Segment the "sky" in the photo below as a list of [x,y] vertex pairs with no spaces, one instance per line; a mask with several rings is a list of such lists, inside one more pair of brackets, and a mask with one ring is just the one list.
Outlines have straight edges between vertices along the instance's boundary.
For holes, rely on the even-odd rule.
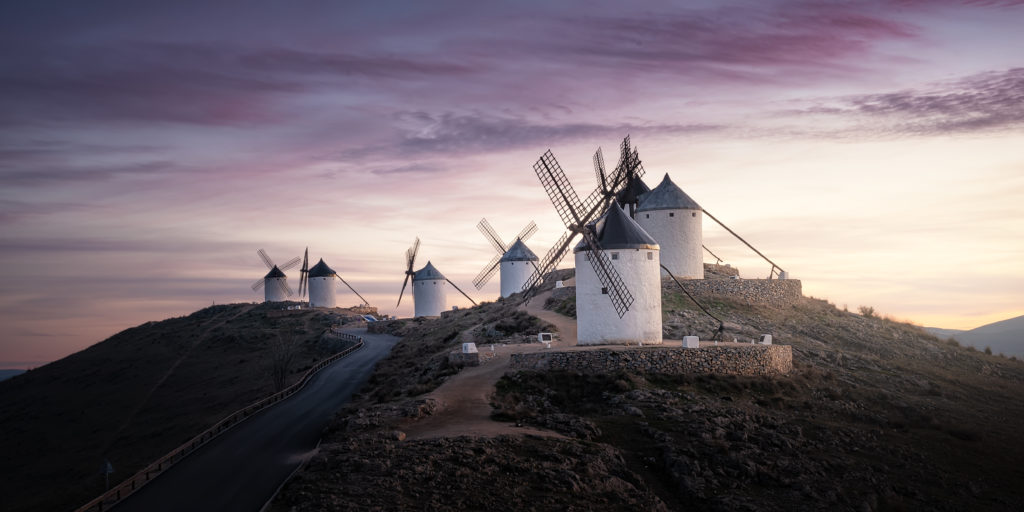
[[[503,238],[511,238],[533,219],[540,228],[528,244],[541,255],[565,230],[531,169],[542,152],[551,148],[581,197],[596,186],[590,158],[599,146],[612,162],[622,137],[631,135],[653,188],[666,172],[691,197],[803,283],[804,293],[856,311],[859,306],[922,325],[965,329],[1024,314],[1024,11],[1020,1],[837,1],[762,0],[690,2],[220,2],[72,1],[4,2],[0,12],[0,367],[32,367],[66,356],[133,325],[191,313],[211,304],[262,300],[249,286],[267,271],[255,252],[262,247],[278,263],[300,255],[308,245],[313,262],[322,258],[384,314],[410,315],[411,296],[396,309],[406,250],[417,236],[422,240],[417,267],[429,261],[478,301],[498,296],[497,277],[479,292],[470,283],[494,252],[475,226],[485,216]],[[704,244],[748,278],[767,278],[770,266],[705,217]],[[342,287],[338,305],[354,305],[360,300]],[[451,293],[449,305],[465,305],[466,299]]]

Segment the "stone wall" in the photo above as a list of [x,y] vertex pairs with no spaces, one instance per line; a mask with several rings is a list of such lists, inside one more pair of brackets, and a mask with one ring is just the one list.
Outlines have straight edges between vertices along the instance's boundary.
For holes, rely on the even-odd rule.
[[[716,295],[724,295],[738,301],[753,304],[788,305],[797,302],[802,295],[802,285],[800,280],[792,279],[783,280],[773,279],[707,279],[703,280],[679,280],[687,291],[697,297]],[[678,291],[678,286],[669,278],[663,278],[662,283],[663,290]]]
[[572,371],[584,373],[612,373],[620,371],[648,373],[689,374],[711,374],[761,376],[786,374],[792,370],[792,356],[791,347],[787,345],[720,345],[691,349],[668,347],[649,347],[621,350],[598,349],[569,351],[546,351],[511,355],[511,368],[516,369],[548,371]]

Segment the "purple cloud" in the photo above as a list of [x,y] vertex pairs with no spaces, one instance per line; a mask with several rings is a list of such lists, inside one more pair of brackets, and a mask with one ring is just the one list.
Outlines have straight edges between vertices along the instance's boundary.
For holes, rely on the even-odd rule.
[[997,130],[1012,128],[1024,124],[1024,68],[1014,68],[1009,70],[983,73],[935,85],[930,90],[908,90],[889,93],[857,95],[839,98],[826,105],[819,105],[800,111],[801,113],[834,115],[855,120],[868,118],[873,121],[870,131],[898,134],[924,135]]
[[698,124],[610,124],[588,123],[540,124],[518,118],[477,115],[459,115],[451,113],[434,116],[421,112],[408,114],[425,122],[426,126],[421,129],[404,133],[394,145],[358,149],[344,152],[341,158],[364,158],[375,155],[474,154],[533,147],[544,147],[560,142],[592,138],[619,139],[625,134],[672,135],[713,132],[724,128],[718,125]]

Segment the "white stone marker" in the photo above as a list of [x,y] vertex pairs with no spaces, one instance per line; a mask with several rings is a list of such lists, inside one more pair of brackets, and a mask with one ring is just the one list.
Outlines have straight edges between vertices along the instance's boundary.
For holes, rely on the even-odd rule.
[[761,335],[760,342],[763,345],[772,345],[772,335],[768,334]]
[[467,343],[463,343],[462,348],[462,353],[466,354],[473,353],[478,353],[478,350],[476,344],[472,342]]
[[683,348],[699,348],[699,338],[696,336],[683,336]]

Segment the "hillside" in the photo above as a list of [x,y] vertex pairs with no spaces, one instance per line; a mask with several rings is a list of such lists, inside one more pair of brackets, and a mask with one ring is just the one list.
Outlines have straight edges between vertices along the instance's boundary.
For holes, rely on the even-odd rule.
[[282,306],[237,304],[208,307],[187,316],[144,324],[127,330],[70,356],[0,383],[0,474],[4,475],[0,492],[0,511],[71,510],[104,491],[100,467],[107,458],[115,469],[110,484],[118,482],[241,407],[273,393],[280,383],[276,383],[272,371],[288,358],[286,384],[293,382],[318,359],[342,349],[338,342],[321,339],[321,334],[341,316],[320,310],[278,312]]
[[[710,308],[729,323],[729,335],[744,339],[766,332],[793,348],[795,370],[786,377],[731,377],[630,374],[591,376],[560,372],[521,372],[505,374],[492,396],[495,420],[554,430],[555,436],[529,436],[409,438],[400,430],[430,418],[438,405],[412,393],[389,394],[380,379],[370,384],[362,399],[340,413],[322,443],[320,454],[288,484],[274,504],[274,511],[417,509],[453,510],[1020,510],[1024,502],[1024,445],[1019,434],[1024,428],[1024,363],[949,344],[912,325],[842,311],[825,301],[806,297],[787,307],[748,306],[721,296],[707,301]],[[412,367],[426,355],[409,352],[427,332],[446,332],[447,343],[430,344],[431,354],[443,354],[472,333],[459,332],[459,321],[467,312],[426,322],[402,339],[388,363],[391,368]],[[664,322],[667,338],[698,332],[705,338],[717,325],[671,288],[665,288]],[[416,382],[440,381],[459,370],[439,364],[433,371],[419,366]],[[555,301],[548,305],[555,310],[566,309]]]
[[1024,356],[1024,315],[1013,318],[996,322],[965,331],[936,328],[927,328],[929,332],[943,338],[953,338],[963,344],[971,346],[979,350],[989,349],[995,354],[1001,354],[1020,358]]

